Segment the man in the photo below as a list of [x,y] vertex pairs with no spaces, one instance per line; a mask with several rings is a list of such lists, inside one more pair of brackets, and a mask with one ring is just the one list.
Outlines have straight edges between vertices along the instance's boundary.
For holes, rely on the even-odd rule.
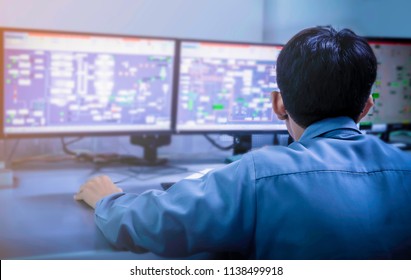
[[411,257],[411,157],[374,137],[361,134],[356,125],[374,104],[369,93],[376,77],[377,61],[366,40],[345,29],[339,32],[330,27],[318,27],[304,30],[293,37],[282,50],[277,60],[277,80],[281,92],[273,93],[273,110],[279,118],[285,120],[289,133],[296,141],[287,147],[268,147],[246,154],[241,160],[211,172],[199,179],[180,181],[166,192],[155,190],[138,195],[122,193],[106,176],[94,178],[82,186],[75,199],[84,201],[95,208],[96,223],[108,239],[118,247],[136,251],[145,249],[164,256],[186,256],[200,252],[230,252],[246,258],[273,259],[386,259]]

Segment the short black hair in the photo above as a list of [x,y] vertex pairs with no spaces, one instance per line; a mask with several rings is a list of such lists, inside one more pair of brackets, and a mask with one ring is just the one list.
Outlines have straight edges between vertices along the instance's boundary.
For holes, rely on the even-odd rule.
[[360,115],[370,94],[371,88],[376,78],[377,66],[377,60],[371,48],[366,40],[348,29],[344,29],[338,32],[329,26],[304,29],[294,36],[282,49],[277,60],[277,80],[287,112],[297,124],[305,128],[317,121],[327,118],[342,116],[347,116],[356,121]]

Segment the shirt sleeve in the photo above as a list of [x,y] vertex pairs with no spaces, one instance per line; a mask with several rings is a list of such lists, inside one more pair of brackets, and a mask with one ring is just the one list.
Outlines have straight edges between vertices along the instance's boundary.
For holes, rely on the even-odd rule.
[[147,191],[139,195],[122,193],[109,196],[99,201],[95,211],[97,225],[109,241],[120,248],[138,252],[143,248],[159,255],[171,257],[180,257],[202,252],[234,252],[246,255],[253,241],[256,208],[255,181],[254,165],[251,157],[245,156],[240,160],[217,170],[213,170],[202,177],[197,179],[185,179],[176,183],[167,191],[153,190]]

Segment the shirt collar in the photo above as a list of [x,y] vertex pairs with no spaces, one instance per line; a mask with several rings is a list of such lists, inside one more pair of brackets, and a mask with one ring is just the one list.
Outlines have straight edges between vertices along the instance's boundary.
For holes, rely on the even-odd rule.
[[360,130],[358,129],[357,125],[351,118],[347,117],[338,117],[334,118],[329,118],[321,120],[312,124],[306,128],[299,140],[300,142],[306,140],[314,138],[334,130],[350,130],[357,134],[361,134]]

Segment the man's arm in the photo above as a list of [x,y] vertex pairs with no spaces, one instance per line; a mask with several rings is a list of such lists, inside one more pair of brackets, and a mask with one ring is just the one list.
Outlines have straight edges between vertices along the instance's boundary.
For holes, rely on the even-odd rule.
[[201,178],[180,181],[167,191],[153,190],[138,194],[114,193],[98,201],[96,207],[96,223],[108,240],[120,248],[141,252],[141,247],[160,255],[172,257],[182,257],[201,252],[236,252],[246,254],[251,245],[254,232],[255,214],[255,191],[253,167],[251,157],[210,172]]

